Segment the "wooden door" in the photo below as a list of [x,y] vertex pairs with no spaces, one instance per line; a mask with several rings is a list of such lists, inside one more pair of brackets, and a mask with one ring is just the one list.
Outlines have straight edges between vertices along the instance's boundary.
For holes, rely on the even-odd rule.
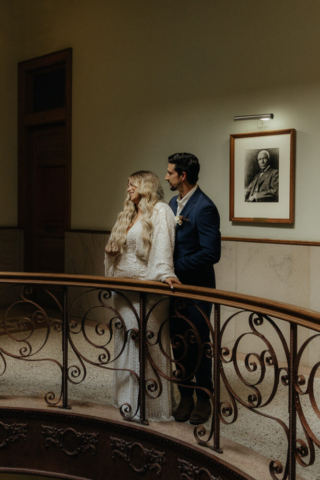
[[25,230],[25,270],[33,272],[64,273],[64,234],[66,229],[70,228],[71,198],[71,49],[19,63],[19,226]]
[[64,124],[37,127],[32,130],[32,157],[33,163],[32,188],[33,196],[32,241],[33,245],[32,262],[32,270],[36,272],[64,272],[64,231],[68,223],[67,213],[68,191],[68,179],[66,163],[66,137]]

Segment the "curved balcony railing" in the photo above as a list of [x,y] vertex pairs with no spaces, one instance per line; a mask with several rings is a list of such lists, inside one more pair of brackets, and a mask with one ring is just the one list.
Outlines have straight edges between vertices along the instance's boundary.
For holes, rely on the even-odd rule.
[[[165,284],[135,280],[73,275],[14,273],[1,273],[0,278],[3,302],[0,330],[0,354],[2,365],[1,377],[5,376],[8,358],[25,362],[49,362],[59,369],[61,376],[59,391],[49,391],[44,396],[44,402],[49,406],[69,407],[68,386],[83,383],[88,375],[88,367],[106,370],[123,370],[136,384],[138,393],[135,405],[125,402],[119,406],[119,414],[128,421],[135,420],[147,426],[146,399],[155,400],[161,396],[165,385],[185,385],[195,374],[204,355],[213,359],[214,394],[207,391],[213,406],[213,414],[209,426],[200,425],[193,429],[197,443],[222,454],[220,428],[236,425],[240,417],[239,413],[243,408],[252,415],[277,425],[287,441],[284,459],[274,458],[269,461],[270,478],[279,480],[296,479],[297,464],[309,471],[318,461],[316,451],[320,446],[320,390],[316,387],[320,362],[317,358],[320,327],[320,313],[256,297],[199,287],[177,285],[172,292]],[[213,325],[203,312],[199,310],[210,330],[211,340],[202,345],[199,333],[187,316],[185,306],[198,300],[213,303]],[[130,342],[135,342],[139,349],[139,367],[136,371],[129,366],[117,368],[117,362]],[[162,343],[165,329],[177,319],[186,324],[185,333],[171,337],[171,350],[167,351]],[[62,356],[46,355],[46,349],[52,335],[61,334]],[[193,372],[184,372],[183,360],[189,349],[195,347],[196,355]],[[280,389],[285,389],[287,418],[277,415],[277,396]],[[156,348],[173,367],[170,374],[163,371],[153,357]],[[150,327],[150,318],[159,306],[167,302],[167,314],[157,314],[158,325]],[[128,311],[135,322],[129,324],[124,313]],[[43,333],[41,341],[34,334],[40,327]],[[182,353],[176,359],[171,352],[178,348]],[[127,309],[119,311],[116,306],[124,304]]]

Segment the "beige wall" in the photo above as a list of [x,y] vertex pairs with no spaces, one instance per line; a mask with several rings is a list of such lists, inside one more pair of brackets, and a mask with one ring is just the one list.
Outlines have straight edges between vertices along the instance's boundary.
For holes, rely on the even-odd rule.
[[[178,151],[191,151],[198,155],[202,164],[201,186],[216,202],[221,214],[222,235],[317,240],[320,236],[320,223],[314,221],[314,206],[318,200],[319,155],[320,145],[318,107],[320,100],[320,75],[318,29],[320,17],[320,2],[316,0],[269,0],[267,4],[253,0],[215,2],[183,0],[152,2],[148,1],[56,0],[18,0],[21,37],[19,60],[23,60],[71,46],[74,52],[73,79],[73,161],[72,184],[72,227],[78,228],[110,229],[122,204],[127,175],[138,169],[152,169],[163,178],[168,154]],[[233,225],[229,222],[229,133],[258,130],[255,122],[233,123],[234,115],[255,113],[272,111],[275,115],[271,129],[297,128],[297,146],[296,223],[294,228]],[[170,192],[165,185],[166,199],[170,199]],[[13,198],[16,191],[11,188]]]
[[16,0],[1,0],[0,3],[0,226],[17,226],[17,71],[18,49],[18,13]]

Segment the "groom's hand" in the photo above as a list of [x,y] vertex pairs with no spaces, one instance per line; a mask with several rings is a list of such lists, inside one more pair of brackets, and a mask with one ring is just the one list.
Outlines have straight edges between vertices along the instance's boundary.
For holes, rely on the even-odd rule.
[[167,283],[170,287],[172,289],[174,288],[173,284],[181,284],[181,283],[177,278],[173,277],[167,277],[164,282],[165,283]]

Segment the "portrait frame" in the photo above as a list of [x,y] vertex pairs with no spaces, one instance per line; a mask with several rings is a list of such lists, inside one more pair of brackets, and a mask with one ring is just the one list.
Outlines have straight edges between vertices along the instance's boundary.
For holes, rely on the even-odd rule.
[[[230,134],[230,221],[235,222],[294,224],[295,178],[295,151],[296,129],[291,129],[237,134]],[[266,156],[268,160],[268,169],[262,170],[257,156]]]

